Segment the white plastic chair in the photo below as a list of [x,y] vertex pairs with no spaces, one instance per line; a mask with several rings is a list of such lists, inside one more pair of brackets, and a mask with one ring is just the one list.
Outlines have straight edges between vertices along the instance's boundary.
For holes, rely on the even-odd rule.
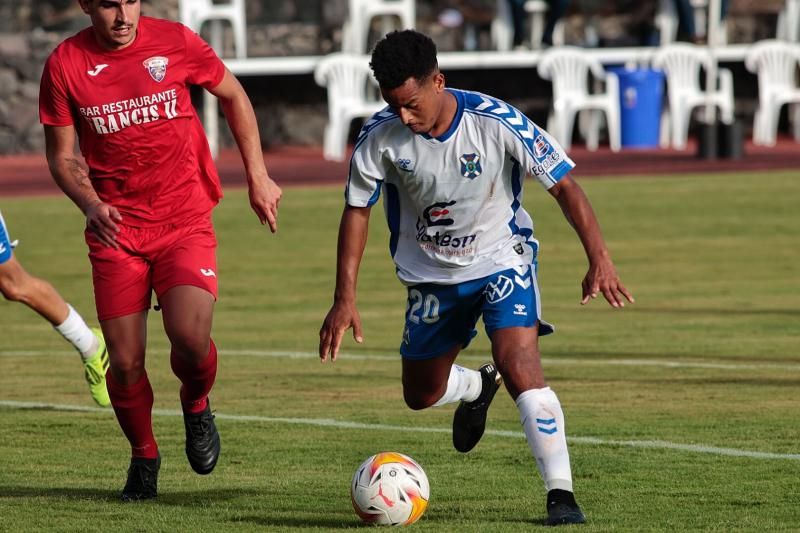
[[[566,149],[570,148],[576,114],[583,111],[589,111],[586,136],[588,150],[597,150],[600,125],[600,112],[605,113],[611,149],[616,152],[620,149],[621,138],[619,82],[615,74],[606,72],[600,62],[588,56],[583,49],[567,46],[551,48],[544,52],[538,66],[538,72],[544,79],[553,80],[553,109],[548,121],[547,129]],[[595,82],[602,82],[605,86],[605,92],[590,92],[590,73]]]
[[[416,11],[415,0],[349,0],[348,9],[348,16],[344,23],[342,37],[342,51],[348,53],[363,54],[368,52],[368,45],[367,41],[372,21],[376,17],[381,19],[382,25],[382,33],[386,34],[393,29],[407,29],[414,28],[416,24]],[[391,22],[399,20],[399,27]]]
[[[211,0],[181,0],[179,4],[179,18],[182,23],[199,34],[205,21],[213,21],[226,20],[231,24],[234,36],[235,52],[237,58],[246,58],[246,43],[247,39],[246,28],[245,0],[231,0],[226,3],[215,3]],[[215,31],[213,25],[211,31]],[[219,54],[222,50],[216,50]],[[222,39],[218,38],[211,41]]]
[[[659,49],[653,57],[653,67],[664,71],[667,81],[668,109],[662,117],[661,146],[666,147],[670,144],[677,149],[685,149],[692,112],[697,107],[704,106],[705,121],[709,123],[713,122],[715,109],[719,107],[722,121],[730,125],[734,119],[734,106],[733,79],[731,71],[727,69],[718,69],[717,80],[712,81],[708,79],[714,60],[705,47],[686,43],[672,43]],[[711,86],[718,88],[709,95],[700,85],[701,70],[705,71],[706,87]],[[711,108],[705,105],[712,103]]]
[[367,118],[384,108],[386,104],[377,97],[377,85],[373,78],[369,65],[369,56],[340,53],[326,55],[317,65],[314,72],[314,78],[317,84],[327,88],[328,114],[328,123],[325,127],[323,145],[323,154],[326,160],[344,161],[350,125],[355,118]]
[[775,40],[766,40],[757,43],[749,50],[745,58],[746,69],[758,75],[759,104],[755,114],[753,130],[753,140],[755,144],[770,146],[774,146],[776,142],[780,110],[783,105],[789,104],[795,140],[800,140],[800,89],[797,82],[797,71],[800,60],[800,46],[794,43]]

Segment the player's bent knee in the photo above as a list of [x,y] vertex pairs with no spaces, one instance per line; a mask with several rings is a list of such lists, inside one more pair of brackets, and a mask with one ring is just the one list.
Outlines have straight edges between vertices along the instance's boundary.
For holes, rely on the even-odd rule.
[[435,395],[429,394],[422,394],[418,391],[404,390],[404,399],[407,406],[413,410],[422,410],[432,406],[438,399]]
[[0,278],[0,291],[6,300],[14,302],[25,302],[26,298],[25,291],[16,283],[12,280],[7,278]]

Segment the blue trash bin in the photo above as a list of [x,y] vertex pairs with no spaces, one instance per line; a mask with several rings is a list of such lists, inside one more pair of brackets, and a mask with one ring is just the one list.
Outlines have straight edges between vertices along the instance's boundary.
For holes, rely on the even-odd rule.
[[653,69],[641,69],[631,70],[624,68],[611,68],[610,71],[617,75],[619,80],[620,98],[621,141],[622,147],[639,148],[653,148],[659,146],[660,123],[664,93],[664,75],[662,71]]

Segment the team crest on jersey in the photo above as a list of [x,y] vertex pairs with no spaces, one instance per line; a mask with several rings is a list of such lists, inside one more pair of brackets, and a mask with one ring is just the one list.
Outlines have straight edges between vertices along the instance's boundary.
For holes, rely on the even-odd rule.
[[160,82],[165,78],[168,62],[168,58],[159,56],[155,56],[144,60],[143,65],[148,71],[150,75],[156,82]]
[[540,158],[546,154],[550,148],[549,144],[543,135],[538,135],[534,141],[535,157]]
[[482,172],[482,168],[480,162],[480,155],[474,153],[470,154],[464,154],[459,158],[461,165],[460,169],[462,176],[463,176],[469,179],[473,179],[479,176]]

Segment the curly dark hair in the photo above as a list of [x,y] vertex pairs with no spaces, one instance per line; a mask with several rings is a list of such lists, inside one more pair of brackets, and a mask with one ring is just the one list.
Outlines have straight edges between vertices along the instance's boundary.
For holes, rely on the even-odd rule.
[[422,81],[432,74],[438,67],[436,46],[430,37],[414,30],[394,31],[388,34],[376,44],[372,52],[370,65],[380,86],[385,89],[394,89],[402,85],[408,79],[412,77],[418,81]]

